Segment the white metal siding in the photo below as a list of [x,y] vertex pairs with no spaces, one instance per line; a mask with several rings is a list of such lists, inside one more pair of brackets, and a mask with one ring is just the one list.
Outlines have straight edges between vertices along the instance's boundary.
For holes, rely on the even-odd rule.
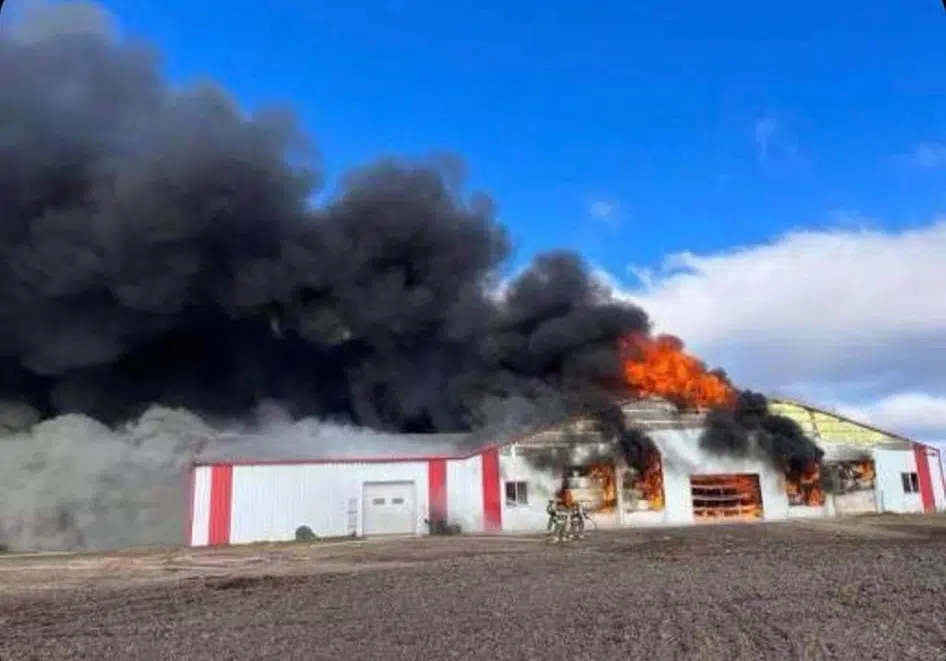
[[417,533],[416,502],[417,485],[413,482],[364,482],[363,487],[362,503],[363,521],[363,532],[365,536],[377,535],[412,534]]
[[[700,429],[689,430],[663,430],[651,432],[651,436],[663,456],[665,508],[663,512],[642,511],[618,516],[596,515],[597,524],[604,526],[617,524],[635,526],[670,524],[689,524],[694,522],[690,484],[690,475],[725,474],[758,474],[762,494],[764,518],[770,520],[800,517],[815,517],[824,515],[824,507],[789,507],[783,476],[764,461],[715,456],[701,450],[699,446]],[[528,506],[510,506],[502,499],[503,529],[511,531],[533,531],[544,530],[547,524],[546,503],[562,485],[557,471],[539,469],[523,457],[501,453],[500,466],[502,489],[507,481],[524,481],[528,483],[529,501]]]
[[208,545],[211,495],[211,467],[207,466],[194,467],[192,499],[191,546],[204,546]]
[[[509,531],[538,531],[546,529],[548,517],[546,510],[547,499],[554,497],[561,486],[561,480],[556,470],[541,470],[522,457],[500,453],[499,461],[501,498],[502,528]],[[515,481],[527,482],[528,500],[527,505],[512,505],[507,503],[505,497],[505,483]]]
[[839,494],[829,494],[828,498],[832,505],[834,514],[843,515],[861,514],[879,511],[879,491],[877,487],[878,482],[875,475],[875,489],[871,490],[855,491],[851,493]]
[[920,493],[905,494],[903,490],[901,473],[917,473],[915,455],[914,450],[898,450],[876,449],[874,455],[876,470],[876,487],[878,503],[881,511],[906,513],[923,511],[922,501]]
[[387,463],[342,463],[238,466],[234,467],[231,533],[230,542],[236,544],[263,541],[280,541],[293,539],[298,526],[307,525],[321,538],[363,534],[362,495],[364,482],[412,481],[417,487],[415,515],[417,521],[416,530],[421,530],[428,513],[427,483],[428,477],[427,462],[391,462]]
[[447,518],[449,523],[461,526],[462,532],[482,532],[484,528],[483,518],[482,457],[478,455],[467,459],[446,461]]
[[699,441],[701,430],[695,429],[681,430],[663,430],[651,432],[651,436],[663,456],[665,501],[665,522],[671,524],[689,524],[694,522],[690,481],[690,475],[733,474],[758,474],[761,491],[764,520],[786,519],[789,515],[788,499],[785,489],[784,477],[765,462],[747,458],[722,457],[701,450]]

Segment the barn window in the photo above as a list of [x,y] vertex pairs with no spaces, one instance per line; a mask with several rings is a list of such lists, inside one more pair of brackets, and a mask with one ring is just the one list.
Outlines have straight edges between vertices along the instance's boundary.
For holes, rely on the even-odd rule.
[[507,507],[525,506],[528,505],[528,492],[527,483],[523,481],[505,482],[506,503]]
[[904,493],[918,493],[919,489],[918,474],[914,472],[908,473],[901,473],[902,484]]

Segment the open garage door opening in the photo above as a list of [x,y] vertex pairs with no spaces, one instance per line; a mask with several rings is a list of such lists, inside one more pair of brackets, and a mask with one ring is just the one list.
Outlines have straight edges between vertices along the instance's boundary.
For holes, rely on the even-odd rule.
[[877,511],[878,507],[876,492],[876,465],[872,458],[863,458],[857,460],[839,461],[828,463],[826,468],[831,484],[832,498],[836,513],[845,515],[867,513]]
[[691,489],[694,517],[697,522],[736,520],[757,520],[762,518],[763,511],[759,478],[758,474],[722,474],[714,475],[691,476]]
[[413,482],[371,482],[363,484],[363,532],[364,536],[381,535],[408,535],[416,533],[416,523],[415,486]]

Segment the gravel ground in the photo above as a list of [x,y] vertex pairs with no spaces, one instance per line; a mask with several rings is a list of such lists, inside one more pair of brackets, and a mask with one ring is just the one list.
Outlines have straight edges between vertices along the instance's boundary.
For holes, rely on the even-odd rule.
[[611,658],[661,660],[881,659],[942,661],[946,653],[946,517],[888,517],[853,520],[595,533],[585,541],[555,547],[535,538],[450,538],[192,552],[0,560],[0,661],[66,659],[219,660],[314,659],[390,661],[423,659],[603,660]]

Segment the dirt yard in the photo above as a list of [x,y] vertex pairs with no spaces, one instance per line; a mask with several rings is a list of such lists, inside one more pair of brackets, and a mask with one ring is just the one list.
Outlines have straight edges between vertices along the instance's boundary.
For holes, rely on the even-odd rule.
[[559,546],[528,537],[419,539],[270,546],[191,552],[177,550],[72,556],[10,556],[0,559],[0,661],[33,659],[258,660],[262,659],[409,661],[420,659],[561,660],[645,659],[652,661],[871,659],[942,661],[946,653],[946,517],[875,517],[843,521],[593,533],[588,540]]

